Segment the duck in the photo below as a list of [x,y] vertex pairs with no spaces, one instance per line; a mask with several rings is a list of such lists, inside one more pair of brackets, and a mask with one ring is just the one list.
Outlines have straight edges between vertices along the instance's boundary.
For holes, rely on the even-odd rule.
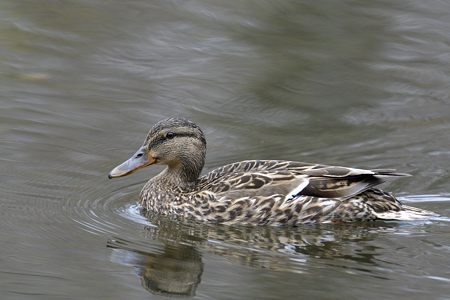
[[139,195],[139,202],[143,210],[158,214],[172,216],[204,222],[231,225],[282,225],[295,226],[312,223],[341,223],[383,220],[415,220],[437,215],[432,212],[402,204],[393,194],[381,190],[377,186],[391,178],[411,176],[391,169],[364,169],[282,160],[246,160],[225,165],[217,168],[202,176],[206,153],[206,138],[200,127],[192,121],[179,117],[171,117],[159,121],[151,128],[142,145],[130,158],[113,169],[108,175],[109,179],[126,176],[150,165],[160,164],[165,166],[164,170],[146,182]]

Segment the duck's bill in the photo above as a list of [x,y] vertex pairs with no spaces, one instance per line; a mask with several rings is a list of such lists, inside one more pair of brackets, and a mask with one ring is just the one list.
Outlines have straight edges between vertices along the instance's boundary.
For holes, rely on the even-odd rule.
[[116,167],[110,172],[108,176],[110,179],[113,178],[125,176],[130,174],[140,169],[150,165],[156,163],[156,161],[148,152],[144,147],[141,147],[133,156],[123,163]]

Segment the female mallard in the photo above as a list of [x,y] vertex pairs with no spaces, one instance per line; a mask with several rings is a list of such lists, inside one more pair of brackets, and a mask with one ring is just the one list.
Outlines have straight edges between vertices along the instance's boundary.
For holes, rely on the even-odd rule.
[[392,195],[373,188],[389,177],[407,176],[407,174],[397,173],[392,170],[367,170],[290,161],[268,160],[252,160],[233,163],[216,169],[204,176],[199,177],[205,161],[206,141],[202,130],[193,122],[179,118],[170,118],[158,122],[150,131],[142,147],[129,159],[109,172],[109,178],[125,176],[137,170],[156,163],[167,165],[166,169],[146,183],[140,194],[140,201],[144,208],[162,214],[175,215],[205,221],[228,224],[266,224],[275,225],[286,224],[295,225],[303,223],[364,221],[377,219],[404,220],[423,218],[434,214],[424,210],[403,205]]

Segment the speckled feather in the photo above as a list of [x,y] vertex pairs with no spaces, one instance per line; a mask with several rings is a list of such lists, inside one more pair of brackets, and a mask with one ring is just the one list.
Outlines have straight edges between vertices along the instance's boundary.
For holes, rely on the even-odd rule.
[[[152,183],[146,184],[141,193],[141,203],[147,209],[163,214],[175,214],[204,221],[229,224],[235,223],[244,224],[296,225],[304,223],[335,222],[347,222],[379,219],[378,214],[402,211],[402,204],[393,196],[372,187],[382,182],[384,177],[395,176],[404,176],[391,170],[379,171],[362,170],[352,168],[336,167],[288,161],[256,160],[234,163],[217,169],[200,178],[195,186],[190,190],[172,190],[168,194],[163,185],[157,187]],[[288,198],[289,191],[306,182],[306,186],[296,194]]]

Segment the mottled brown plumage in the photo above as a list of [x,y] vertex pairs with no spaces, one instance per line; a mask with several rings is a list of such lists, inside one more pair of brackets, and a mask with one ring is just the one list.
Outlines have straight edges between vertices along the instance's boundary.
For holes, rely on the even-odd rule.
[[187,120],[178,118],[170,118],[158,122],[150,131],[143,145],[133,157],[111,171],[110,178],[128,175],[136,170],[152,164],[159,163],[167,165],[166,169],[146,183],[140,194],[140,202],[145,209],[159,213],[217,223],[232,224],[282,225],[283,224],[296,225],[304,223],[362,221],[380,219],[394,219],[405,220],[423,218],[434,215],[433,213],[403,205],[392,195],[375,188],[387,178],[408,175],[389,170],[368,170],[290,161],[264,160],[253,160],[234,163],[218,168],[199,178],[204,163],[206,150],[206,141],[202,131],[197,125]]

